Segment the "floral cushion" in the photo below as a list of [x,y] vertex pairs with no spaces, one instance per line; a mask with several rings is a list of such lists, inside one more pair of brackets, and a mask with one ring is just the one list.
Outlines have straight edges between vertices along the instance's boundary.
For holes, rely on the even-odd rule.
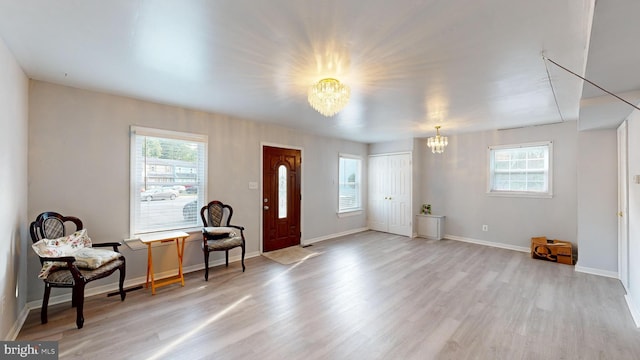
[[55,239],[42,239],[32,245],[32,247],[37,254],[41,257],[53,257],[68,256],[79,248],[92,247],[91,240],[88,236],[85,228],[67,236]]
[[[110,261],[118,258],[120,254],[112,250],[92,248],[92,244],[85,228],[67,236],[55,239],[42,239],[31,246],[40,257],[51,257],[74,256],[76,259],[75,265],[82,268],[95,269]],[[56,270],[67,267],[67,263],[58,261],[45,261],[38,277],[41,279],[46,279],[50,273]]]

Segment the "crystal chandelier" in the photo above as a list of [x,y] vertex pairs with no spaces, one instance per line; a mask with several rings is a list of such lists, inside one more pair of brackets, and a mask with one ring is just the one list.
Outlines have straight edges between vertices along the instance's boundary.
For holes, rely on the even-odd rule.
[[445,148],[448,144],[448,139],[446,136],[442,136],[439,134],[439,130],[441,126],[436,126],[436,131],[437,133],[435,137],[429,137],[427,140],[427,146],[431,149],[432,153],[439,153],[437,154],[443,153]]
[[348,104],[350,96],[350,88],[346,85],[340,83],[337,79],[331,78],[325,78],[311,86],[308,91],[308,102],[314,109],[323,115],[329,117],[334,115],[343,109]]

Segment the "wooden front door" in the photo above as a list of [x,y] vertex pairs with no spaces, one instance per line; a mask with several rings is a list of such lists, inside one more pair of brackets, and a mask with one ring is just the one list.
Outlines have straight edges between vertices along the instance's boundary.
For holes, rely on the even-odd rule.
[[263,251],[267,252],[300,244],[301,232],[300,228],[301,196],[301,151],[297,150],[263,146]]

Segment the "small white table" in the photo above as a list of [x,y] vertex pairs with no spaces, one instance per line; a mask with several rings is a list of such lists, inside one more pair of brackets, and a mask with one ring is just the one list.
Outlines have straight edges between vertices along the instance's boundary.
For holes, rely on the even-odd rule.
[[[173,231],[163,233],[144,235],[140,236],[140,240],[148,246],[148,257],[147,272],[145,288],[149,288],[149,283],[151,283],[152,295],[155,295],[156,288],[162,286],[180,282],[184,288],[183,260],[184,250],[184,246],[186,239],[189,235],[188,233],[180,231]],[[155,280],[153,271],[152,250],[152,244],[156,242],[164,243],[175,241],[178,258],[178,274],[158,281]],[[150,277],[152,281],[148,281]]]
[[445,216],[439,215],[421,214],[417,215],[417,232],[418,236],[423,237],[430,239],[440,240],[443,238],[443,234],[444,222]]

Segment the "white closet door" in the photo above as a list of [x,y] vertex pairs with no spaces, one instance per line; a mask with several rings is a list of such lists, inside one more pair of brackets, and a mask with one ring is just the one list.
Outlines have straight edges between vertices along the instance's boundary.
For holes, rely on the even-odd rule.
[[407,236],[412,236],[412,208],[411,204],[412,182],[412,167],[410,154],[400,154],[398,155],[392,155],[388,157],[388,175],[389,179],[388,196],[389,205],[388,212],[389,229],[388,232]]
[[618,153],[618,245],[618,266],[619,278],[628,294],[629,287],[629,243],[628,230],[629,226],[628,221],[628,186],[627,133],[627,123],[625,120],[619,127],[617,131]]
[[368,212],[368,223],[369,229],[408,236],[412,236],[412,173],[411,154],[395,154],[391,155],[369,156],[369,183]]
[[368,197],[368,225],[370,229],[378,231],[388,232],[388,196],[387,192],[388,184],[388,178],[387,174],[388,160],[386,156],[371,156],[369,159],[368,169],[369,167],[368,186],[369,190]]

